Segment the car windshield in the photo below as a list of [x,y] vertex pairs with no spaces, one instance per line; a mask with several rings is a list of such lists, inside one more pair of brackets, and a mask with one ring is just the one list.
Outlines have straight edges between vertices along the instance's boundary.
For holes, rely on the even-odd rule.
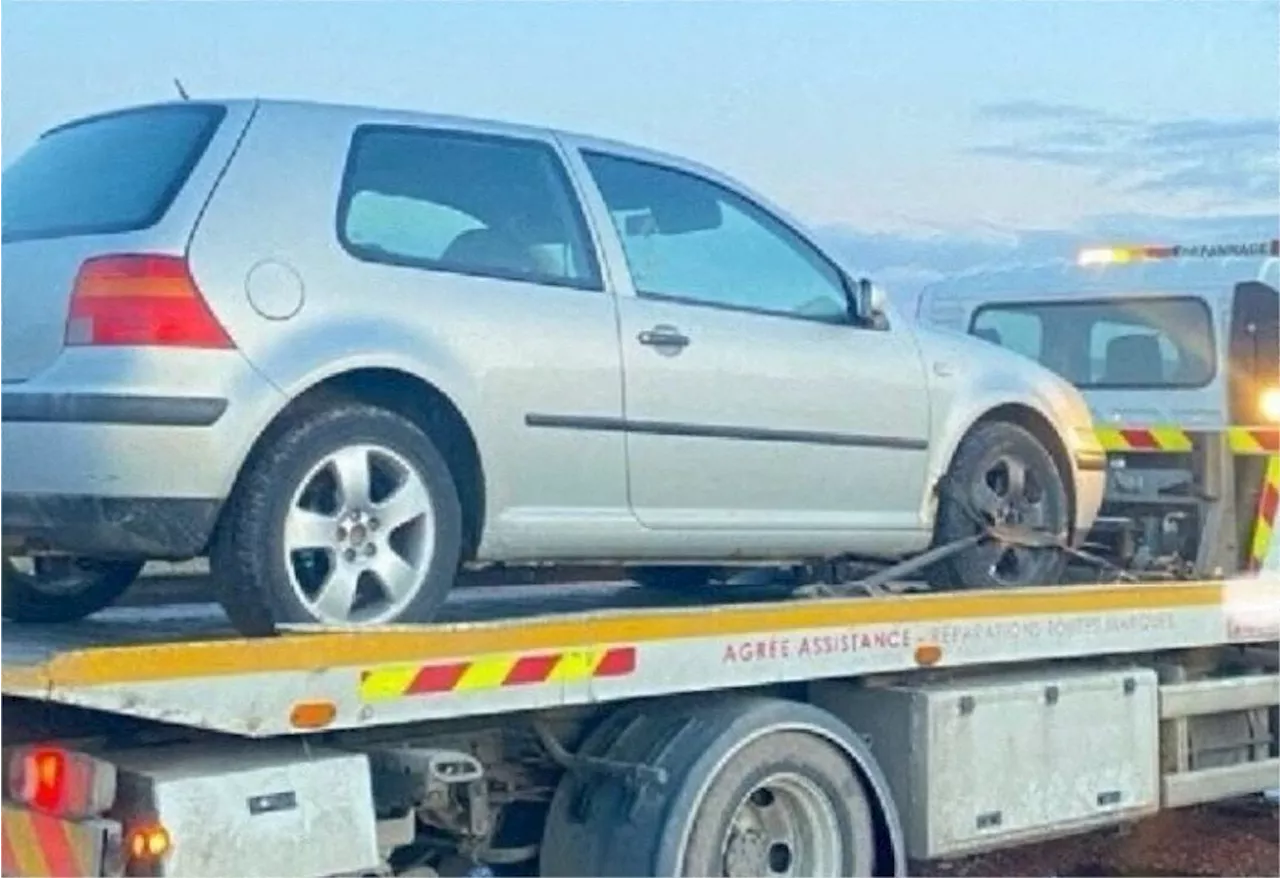
[[3,242],[96,234],[108,234],[145,229],[159,221],[184,183],[224,113],[221,107],[195,104],[153,107],[110,114],[70,123],[45,134],[3,172]]
[[970,333],[1031,358],[1062,375],[1078,387],[1087,389],[1156,388],[1197,388],[1211,381],[1215,372],[1215,352],[1210,313],[1203,301],[1195,298],[1134,298],[1123,299],[1043,303],[1014,303],[983,306],[974,314]]

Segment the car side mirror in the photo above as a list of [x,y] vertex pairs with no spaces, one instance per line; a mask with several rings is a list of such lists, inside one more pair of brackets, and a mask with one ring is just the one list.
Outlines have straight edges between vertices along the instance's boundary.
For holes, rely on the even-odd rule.
[[887,293],[883,287],[865,278],[860,278],[852,283],[850,307],[855,313],[851,316],[864,325],[880,329],[887,327],[887,308],[888,300]]

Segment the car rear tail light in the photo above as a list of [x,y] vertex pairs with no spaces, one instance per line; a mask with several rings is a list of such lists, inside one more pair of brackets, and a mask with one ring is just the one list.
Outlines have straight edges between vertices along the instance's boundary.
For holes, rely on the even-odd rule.
[[116,770],[112,764],[87,755],[55,747],[30,747],[17,749],[10,755],[8,763],[8,790],[10,798],[33,809],[68,819],[78,819],[101,815],[113,805],[116,793]]
[[164,255],[128,254],[92,258],[82,264],[75,281],[66,328],[66,344],[73,346],[154,346],[200,348],[232,348],[233,343],[210,309],[195,282],[184,258]]

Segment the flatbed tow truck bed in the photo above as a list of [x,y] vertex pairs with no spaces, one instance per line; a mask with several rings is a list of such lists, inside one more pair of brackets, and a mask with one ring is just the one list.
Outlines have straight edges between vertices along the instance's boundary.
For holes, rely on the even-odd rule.
[[[1276,584],[1266,581],[1084,585],[998,592],[794,599],[770,589],[730,588],[718,597],[674,597],[626,585],[514,586],[459,590],[437,624],[348,631],[288,630],[275,638],[239,639],[214,605],[113,609],[69,626],[3,625],[0,639],[6,712],[42,717],[45,705],[65,705],[95,717],[131,718],[177,741],[165,747],[76,734],[67,753],[89,753],[96,768],[116,774],[119,793],[110,805],[88,815],[57,815],[66,827],[90,820],[114,826],[83,860],[107,875],[108,864],[134,867],[131,827],[137,813],[160,819],[173,846],[148,861],[152,874],[370,874],[403,871],[412,850],[417,868],[510,863],[518,847],[543,874],[704,874],[698,846],[689,840],[709,831],[725,836],[715,874],[789,874],[838,859],[834,874],[902,874],[908,855],[921,858],[964,854],[1135,818],[1161,809],[1276,787],[1280,763],[1276,752],[1277,675],[1257,657],[1277,639]],[[716,781],[737,759],[769,760],[748,745],[811,736],[815,752],[834,745],[854,769],[876,855],[853,854],[851,846],[867,847],[867,832],[838,808],[833,852],[822,850],[823,837],[716,800]],[[11,857],[14,839],[35,845],[40,812],[30,801],[5,803],[6,874],[37,874]],[[495,828],[516,802],[535,803],[537,830],[522,846],[498,840]],[[259,836],[252,778],[276,778],[259,790],[301,822]],[[6,721],[6,751],[30,757]],[[700,809],[727,808],[731,816],[699,819]],[[822,772],[806,763],[791,771],[813,779]],[[185,787],[204,785],[199,809]],[[1052,801],[1030,805],[1027,789]]]

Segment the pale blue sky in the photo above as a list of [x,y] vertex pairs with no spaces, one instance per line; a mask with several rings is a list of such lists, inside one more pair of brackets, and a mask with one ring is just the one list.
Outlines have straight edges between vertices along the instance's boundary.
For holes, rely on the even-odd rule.
[[6,161],[44,128],[78,114],[173,96],[172,78],[179,75],[193,96],[301,96],[549,123],[680,152],[742,177],[814,224],[845,235],[861,259],[886,261],[865,248],[940,229],[953,242],[1045,231],[1096,235],[1113,224],[1235,222],[1275,214],[1280,177],[1275,158],[1280,109],[1280,3],[1275,0],[944,0],[940,2],[595,2],[235,2],[10,0],[3,8],[3,145]]

